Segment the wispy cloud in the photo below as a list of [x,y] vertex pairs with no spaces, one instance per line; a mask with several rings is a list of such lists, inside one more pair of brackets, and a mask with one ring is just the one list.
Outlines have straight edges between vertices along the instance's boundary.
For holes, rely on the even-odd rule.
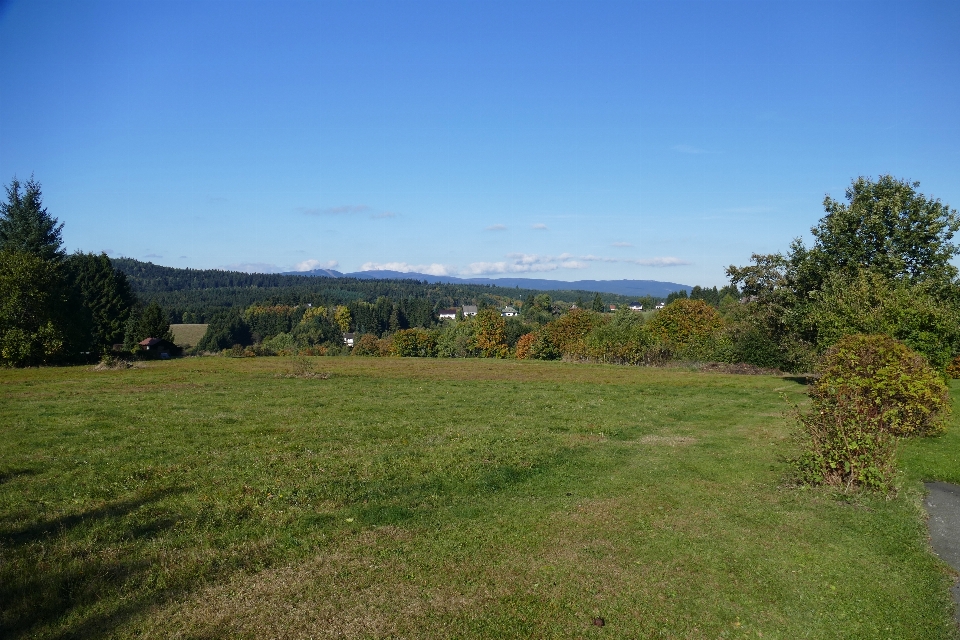
[[393,262],[383,263],[367,262],[360,267],[360,271],[394,271],[406,273],[420,273],[438,276],[452,275],[455,270],[445,265],[437,263],[416,265],[403,262]]
[[159,259],[164,257],[163,256],[157,254],[151,253],[143,256],[145,258],[155,258]]
[[318,269],[334,269],[338,266],[338,262],[336,260],[322,261],[314,259],[308,259],[296,264],[293,270],[303,272]]
[[500,224],[495,224],[485,228],[486,231],[502,231],[507,229],[506,225]]
[[657,257],[646,259],[624,260],[628,262],[643,266],[660,267],[666,267],[690,265],[691,262],[674,257],[668,257]]
[[113,255],[115,253],[113,249],[102,249],[101,252],[107,254],[108,256]]
[[268,263],[238,263],[218,266],[219,269],[231,271],[238,271],[250,273],[275,273],[283,270],[276,265]]
[[299,207],[297,210],[306,215],[316,216],[321,215],[348,215],[368,212],[371,208],[367,205],[363,204],[357,205],[342,205],[331,207],[317,208]]
[[546,224],[540,223],[536,223],[538,224],[533,224],[531,228],[535,230],[548,230],[548,228]]
[[710,151],[700,148],[689,145],[673,145],[672,150],[680,153],[698,155],[711,153]]
[[507,256],[508,260],[495,262],[473,262],[467,268],[460,271],[460,275],[482,275],[516,273],[546,272],[564,268],[578,269],[587,268],[587,264],[574,258],[571,254],[564,253],[558,256],[531,254],[511,254]]
[[179,255],[179,259],[189,259],[189,257],[185,255],[181,255],[180,257]]
[[615,242],[610,245],[613,247],[622,248],[626,248],[633,247],[633,244],[628,242]]
[[392,218],[397,216],[397,214],[393,212],[389,211],[382,211],[384,212],[379,212],[372,215],[371,216],[372,219],[379,219]]

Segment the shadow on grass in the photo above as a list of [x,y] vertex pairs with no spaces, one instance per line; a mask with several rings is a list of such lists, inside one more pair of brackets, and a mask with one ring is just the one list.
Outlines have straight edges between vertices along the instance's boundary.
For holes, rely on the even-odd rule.
[[29,468],[21,468],[17,469],[6,469],[0,470],[0,484],[4,484],[19,477],[35,475],[39,473],[37,470]]
[[818,376],[810,375],[795,375],[791,376],[783,376],[783,380],[794,382],[801,385],[808,385],[813,384],[816,380]]
[[[26,637],[40,635],[62,638],[97,636],[119,625],[146,606],[148,594],[130,599],[114,597],[128,585],[146,577],[151,568],[151,559],[122,544],[108,545],[93,543],[97,551],[90,551],[91,541],[67,537],[78,527],[107,523],[112,530],[121,530],[121,540],[140,540],[158,535],[176,525],[176,519],[166,516],[143,523],[118,524],[124,517],[145,506],[184,492],[182,487],[157,490],[134,498],[111,502],[101,507],[36,523],[22,528],[0,532],[4,561],[0,569],[0,637]],[[117,603],[104,609],[97,605],[105,600]],[[74,617],[75,622],[59,629],[60,623]]]

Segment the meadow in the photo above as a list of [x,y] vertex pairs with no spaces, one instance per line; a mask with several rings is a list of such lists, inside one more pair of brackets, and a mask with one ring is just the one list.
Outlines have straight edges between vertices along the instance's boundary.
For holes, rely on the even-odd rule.
[[793,486],[786,461],[793,450],[788,407],[806,402],[803,378],[732,375],[691,370],[513,360],[328,357],[288,359],[208,357],[149,363],[134,369],[97,371],[90,367],[0,369],[0,636],[12,638],[382,638],[958,638],[948,591],[954,576],[929,550],[921,502],[924,478],[960,482],[960,426],[956,417],[946,436],[904,444],[898,490],[892,498]]

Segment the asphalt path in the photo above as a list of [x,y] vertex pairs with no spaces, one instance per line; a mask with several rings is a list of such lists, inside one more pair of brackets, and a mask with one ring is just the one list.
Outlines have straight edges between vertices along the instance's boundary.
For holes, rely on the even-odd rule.
[[[925,483],[928,493],[924,502],[929,517],[928,523],[933,550],[942,560],[960,573],[960,486],[942,482]],[[956,582],[951,590],[955,606],[954,618],[960,623],[960,582]]]

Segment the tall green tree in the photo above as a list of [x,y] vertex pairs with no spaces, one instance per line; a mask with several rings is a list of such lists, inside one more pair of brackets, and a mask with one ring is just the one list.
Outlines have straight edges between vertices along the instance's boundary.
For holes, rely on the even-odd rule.
[[104,254],[97,255],[77,252],[69,256],[65,262],[65,267],[67,282],[78,294],[89,316],[91,347],[92,351],[102,352],[110,349],[113,344],[123,342],[127,323],[136,298],[124,273],[114,268],[109,258]]
[[67,354],[69,345],[66,317],[68,293],[57,264],[33,254],[21,251],[1,250],[0,255],[0,361],[8,365],[19,366],[44,364],[59,360]]
[[42,202],[41,186],[32,177],[22,184],[15,176],[6,188],[7,201],[0,203],[0,250],[18,251],[34,255],[44,260],[61,261],[65,255],[62,245],[61,232],[63,225],[48,213]]
[[149,338],[156,338],[170,341],[174,340],[170,327],[169,318],[157,302],[152,302],[144,308],[133,307],[125,327],[124,346],[128,349],[134,349],[143,340]]
[[592,302],[591,309],[593,311],[602,313],[604,310],[604,306],[603,301],[601,296],[598,292],[594,298]]

